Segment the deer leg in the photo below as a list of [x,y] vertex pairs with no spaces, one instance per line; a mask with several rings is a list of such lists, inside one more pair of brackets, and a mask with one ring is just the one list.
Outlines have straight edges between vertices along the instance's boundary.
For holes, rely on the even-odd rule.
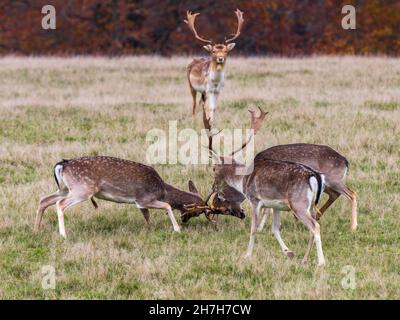
[[274,209],[270,208],[264,208],[262,212],[262,216],[257,218],[259,221],[257,231],[260,232],[263,230],[265,223],[269,215],[272,211]]
[[210,122],[212,122],[214,117],[214,113],[216,109],[217,103],[218,94],[214,93],[210,93],[209,96],[210,96],[209,101],[209,114]]
[[273,210],[273,218],[272,225],[271,229],[273,234],[277,240],[281,248],[281,249],[285,255],[292,259],[294,257],[294,253],[288,248],[281,237],[280,232],[281,221],[280,220],[280,211],[277,210]]
[[90,199],[96,211],[98,209],[98,205],[96,201],[95,202],[94,197],[91,197]]
[[150,219],[149,221],[150,217],[149,210],[145,208],[140,208],[140,212],[141,211],[143,215],[145,220],[146,220],[147,225],[151,224],[150,223]]
[[[310,234],[306,252],[302,260],[302,264],[307,264],[309,259],[310,254],[313,246],[314,240],[314,236],[313,232],[310,231]],[[313,204],[310,208],[310,212],[313,219],[317,219],[317,210],[315,210],[316,208]]]
[[205,111],[206,101],[206,94],[204,93],[201,94],[200,104],[203,110],[203,112],[207,112]]
[[358,226],[357,219],[357,207],[356,192],[355,192],[346,186],[345,185],[344,195],[351,201],[352,205],[351,225],[351,229],[352,231],[356,231]]
[[70,193],[68,196],[61,200],[57,201],[56,206],[57,204],[57,212],[59,227],[59,232],[62,237],[66,238],[66,235],[64,221],[64,211],[68,208],[87,200],[91,197],[90,196],[84,195],[75,195]]
[[196,103],[197,93],[195,89],[194,91],[194,88],[190,86],[191,93],[193,101],[192,106],[192,117],[194,117],[196,108]]
[[169,217],[173,226],[174,231],[176,232],[180,232],[180,227],[175,218],[171,207],[168,203],[156,200],[149,203],[141,203],[140,205],[146,208],[164,209],[166,210]]
[[344,195],[347,199],[351,201],[352,205],[351,224],[351,229],[352,231],[356,231],[358,225],[357,220],[357,206],[356,193],[341,182],[339,182],[332,186],[331,188],[342,195]]
[[252,214],[251,227],[250,238],[247,251],[245,257],[248,258],[252,255],[252,253],[254,246],[257,228],[257,216],[261,209],[258,204],[256,204],[252,203]]
[[[322,266],[325,264],[325,260],[322,248],[322,245],[320,233],[320,226],[316,220],[310,212],[309,204],[293,203],[291,206],[295,215],[310,231],[310,235],[309,244],[315,240],[316,247],[318,260],[318,266]],[[308,258],[307,252],[303,260]]]
[[319,213],[317,213],[317,220],[319,220],[327,209],[335,202],[340,195],[341,194],[337,192],[327,187],[326,186],[325,191],[329,197],[325,204],[319,209]]
[[56,204],[57,202],[65,197],[67,193],[59,190],[55,193],[48,196],[42,198],[39,203],[39,207],[38,207],[35,220],[34,231],[37,232],[40,228],[43,214],[48,207]]
[[302,260],[303,265],[304,264],[307,264],[308,262],[309,257],[311,252],[314,241],[314,236],[313,232],[310,231],[310,235],[308,243],[306,252]]

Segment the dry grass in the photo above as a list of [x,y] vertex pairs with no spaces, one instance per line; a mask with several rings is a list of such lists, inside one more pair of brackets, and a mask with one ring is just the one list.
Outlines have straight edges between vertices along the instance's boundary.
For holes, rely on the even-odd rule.
[[[221,96],[216,121],[217,127],[240,128],[247,125],[247,107],[261,103],[270,114],[267,124],[256,139],[257,151],[279,143],[304,142],[328,144],[344,154],[352,163],[347,183],[358,192],[360,230],[353,235],[350,231],[350,204],[341,199],[327,212],[321,222],[323,245],[328,264],[322,271],[315,268],[315,251],[312,263],[305,268],[299,262],[305,250],[308,232],[288,214],[283,217],[284,230],[282,236],[298,257],[290,262],[280,252],[276,240],[266,231],[258,236],[254,256],[249,262],[242,259],[248,240],[249,222],[227,217],[212,225],[203,218],[191,220],[181,234],[172,234],[170,222],[163,213],[154,211],[151,226],[147,228],[139,211],[131,206],[101,202],[97,212],[87,203],[67,211],[66,226],[69,237],[65,242],[58,236],[55,209],[48,210],[44,217],[44,227],[39,235],[31,233],[38,198],[55,190],[51,169],[57,160],[83,155],[105,154],[145,162],[146,131],[155,128],[167,129],[169,120],[177,120],[179,128],[192,127],[201,130],[200,113],[193,124],[190,115],[191,98],[187,88],[185,70],[188,58],[165,59],[153,57],[111,59],[97,58],[8,58],[0,59],[0,275],[0,298],[218,298],[305,299],[400,298],[399,258],[400,164],[400,64],[398,59],[376,58],[316,58],[304,59],[236,58],[229,61],[226,85]],[[189,177],[195,181],[203,194],[209,191],[212,175],[210,168],[205,166],[164,165],[157,168],[166,181],[185,189]],[[42,265],[52,265],[56,268],[57,282],[55,290],[42,290]],[[342,267],[352,265],[356,271],[356,290],[341,287]]]

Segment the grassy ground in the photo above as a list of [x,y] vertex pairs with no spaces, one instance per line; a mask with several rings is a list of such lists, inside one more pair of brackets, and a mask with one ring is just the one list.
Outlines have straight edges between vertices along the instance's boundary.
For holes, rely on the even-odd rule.
[[[327,212],[321,221],[322,239],[327,265],[323,270],[317,270],[315,248],[310,266],[301,266],[300,260],[305,251],[309,232],[289,214],[284,215],[282,237],[297,256],[292,262],[284,257],[269,230],[258,235],[253,258],[249,262],[242,259],[248,240],[250,219],[220,218],[217,224],[211,224],[203,217],[191,220],[181,234],[174,234],[165,214],[153,210],[151,227],[146,227],[141,213],[136,207],[100,201],[97,212],[87,202],[66,212],[67,241],[58,236],[56,212],[52,207],[45,214],[41,233],[33,234],[32,229],[36,207],[41,196],[56,191],[51,169],[59,159],[85,155],[110,155],[145,162],[146,134],[152,128],[168,129],[167,120],[178,120],[178,128],[193,127],[199,131],[202,127],[199,113],[193,124],[190,115],[191,99],[186,82],[185,66],[190,58],[133,58],[119,59],[85,58],[63,59],[13,57],[0,59],[0,298],[175,298],[340,299],[363,298],[400,298],[400,251],[399,247],[400,173],[400,67],[398,59],[372,58],[320,58],[302,59],[238,58],[229,60],[226,84],[221,96],[215,123],[217,127],[240,128],[248,126],[248,106],[260,104],[270,113],[267,123],[256,138],[256,151],[281,143],[304,142],[329,144],[348,158],[351,164],[347,183],[358,192],[359,214],[359,232],[350,233],[350,203],[341,198]],[[206,166],[160,165],[156,167],[166,181],[186,190],[189,177],[194,180],[203,194],[208,193],[212,179],[211,167]],[[53,265],[56,272],[56,290],[43,290],[41,267]],[[355,290],[342,287],[346,270],[345,265],[355,270]]]

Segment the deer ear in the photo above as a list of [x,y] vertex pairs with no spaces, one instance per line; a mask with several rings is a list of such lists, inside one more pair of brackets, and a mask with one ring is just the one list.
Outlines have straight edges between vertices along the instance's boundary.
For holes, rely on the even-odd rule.
[[203,46],[204,49],[210,52],[212,52],[212,47],[209,43],[208,45]]
[[188,181],[189,191],[196,194],[200,194],[199,193],[192,180],[190,180]]
[[235,47],[235,43],[231,43],[227,45],[227,50],[230,51]]

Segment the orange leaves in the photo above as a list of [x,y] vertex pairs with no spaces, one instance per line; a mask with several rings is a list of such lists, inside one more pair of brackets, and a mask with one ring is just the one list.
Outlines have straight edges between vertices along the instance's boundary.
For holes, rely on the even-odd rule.
[[[0,53],[45,54],[187,54],[197,50],[201,53],[201,47],[193,41],[193,37],[183,21],[187,10],[203,13],[198,22],[198,29],[213,38],[218,39],[235,29],[232,13],[237,8],[244,12],[245,20],[235,53],[246,54],[265,54],[292,55],[341,53],[398,55],[400,50],[400,5],[399,1],[385,0],[353,1],[326,0],[322,1],[290,0],[275,0],[263,1],[253,0],[219,1],[206,0],[198,1],[190,0],[181,2],[170,0],[161,1],[147,0],[136,1],[114,0],[55,0],[51,2],[57,9],[57,30],[41,30],[41,8],[47,1],[29,0],[3,0],[0,5]],[[341,7],[349,2],[356,6],[357,30],[342,30],[341,25]]]

